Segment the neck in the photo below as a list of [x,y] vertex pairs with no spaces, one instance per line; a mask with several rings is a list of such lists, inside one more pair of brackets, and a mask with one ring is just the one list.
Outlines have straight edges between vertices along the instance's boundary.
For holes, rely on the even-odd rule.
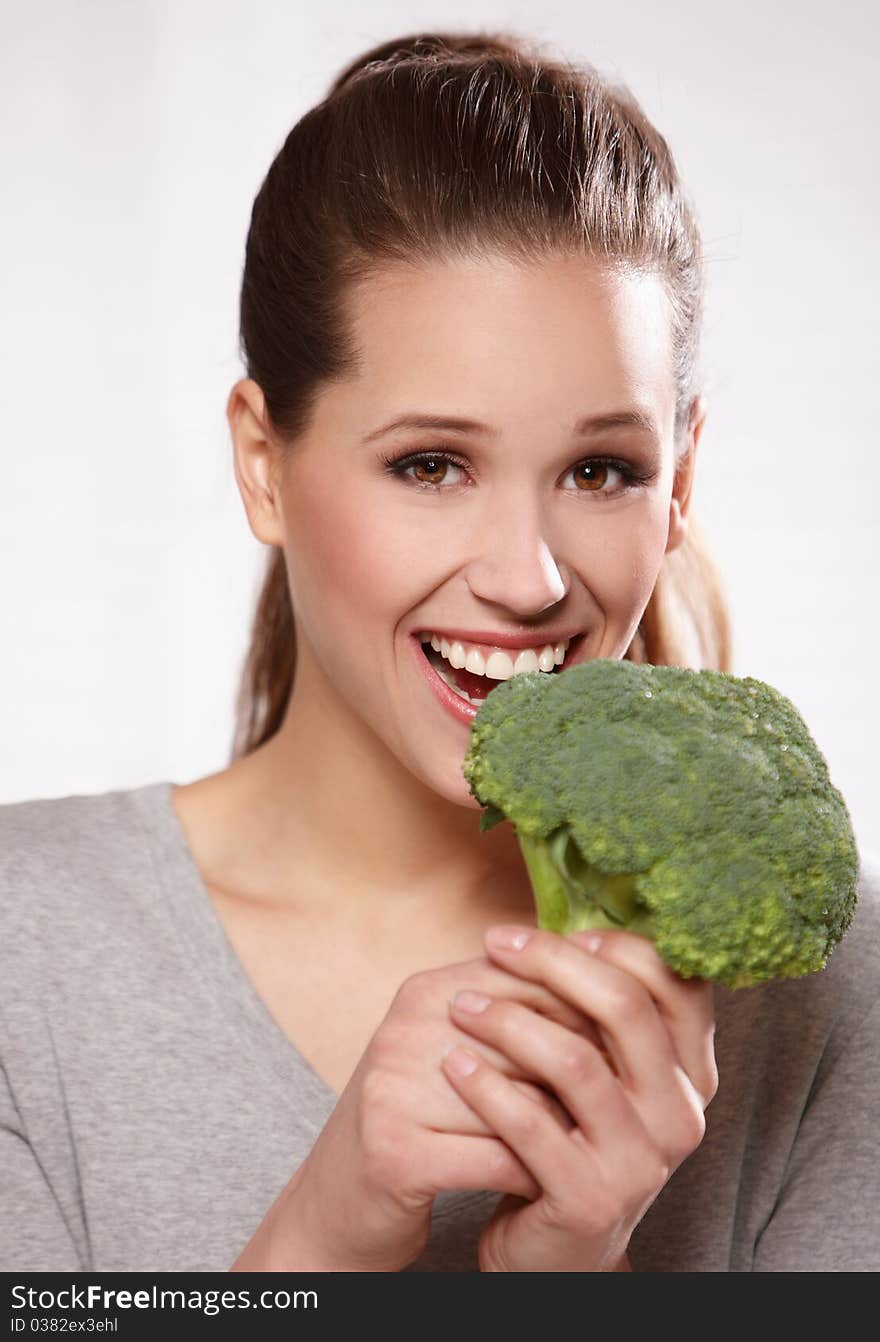
[[346,710],[307,660],[303,659],[281,728],[268,742],[214,778],[224,780],[221,811],[216,809],[212,829],[224,851],[216,853],[213,868],[224,873],[221,885],[267,896],[275,903],[328,900],[341,911],[350,906],[353,914],[363,909],[366,895],[371,909],[426,906],[439,920],[534,920],[534,906],[526,869],[512,825],[502,824],[483,834],[479,829],[479,810],[448,802],[405,768],[361,717]]

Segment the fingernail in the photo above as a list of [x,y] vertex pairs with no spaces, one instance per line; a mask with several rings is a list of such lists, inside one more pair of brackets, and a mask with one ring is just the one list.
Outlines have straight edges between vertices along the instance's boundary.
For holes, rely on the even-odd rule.
[[452,1000],[452,1006],[469,1013],[479,1013],[484,1011],[491,1002],[491,998],[483,994],[467,990],[463,990],[458,992]]
[[521,950],[527,943],[531,935],[531,929],[510,925],[503,925],[487,929],[485,942],[494,949],[507,950]]
[[601,934],[592,932],[575,932],[567,935],[569,935],[569,939],[575,941],[575,943],[589,953],[595,954],[602,945],[602,938]]
[[443,1059],[444,1066],[455,1075],[463,1077],[470,1075],[477,1068],[477,1059],[465,1049],[455,1046]]

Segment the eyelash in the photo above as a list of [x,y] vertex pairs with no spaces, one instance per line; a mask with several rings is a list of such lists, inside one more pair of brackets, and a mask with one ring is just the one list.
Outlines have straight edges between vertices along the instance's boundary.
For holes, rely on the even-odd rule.
[[[405,481],[418,490],[436,492],[455,487],[414,480],[404,474],[410,467],[429,462],[455,465],[467,471],[467,464],[454,455],[443,450],[401,454],[395,457],[382,455],[381,460],[387,473]],[[600,498],[615,498],[631,489],[651,482],[656,476],[656,472],[640,470],[631,463],[610,457],[598,457],[581,458],[570,470],[586,465],[609,466],[622,475],[627,485],[611,492],[580,490],[572,491]]]

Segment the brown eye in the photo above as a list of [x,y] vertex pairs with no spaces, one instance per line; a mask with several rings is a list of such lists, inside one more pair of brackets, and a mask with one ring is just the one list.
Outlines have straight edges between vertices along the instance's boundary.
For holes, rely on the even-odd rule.
[[448,467],[448,462],[438,457],[427,456],[411,463],[411,469],[417,473],[415,477],[419,483],[432,484],[439,484],[444,479],[444,474]]
[[596,492],[602,489],[608,478],[609,466],[601,461],[582,462],[572,470],[576,478],[580,476],[584,484],[578,483],[578,488],[586,492]]
[[428,451],[421,453],[411,453],[396,459],[382,458],[387,472],[405,481],[409,485],[427,492],[447,492],[443,485],[455,486],[456,480],[449,481],[450,468],[467,476],[467,468],[453,457],[441,451]]

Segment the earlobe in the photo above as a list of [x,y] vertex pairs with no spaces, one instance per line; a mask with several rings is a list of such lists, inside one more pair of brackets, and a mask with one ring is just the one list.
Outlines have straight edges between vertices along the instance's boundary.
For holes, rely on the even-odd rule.
[[265,426],[265,403],[261,387],[251,379],[241,379],[233,387],[228,398],[226,413],[232,439],[234,472],[252,533],[260,541],[269,545],[283,545],[284,537],[273,470],[275,451]]

